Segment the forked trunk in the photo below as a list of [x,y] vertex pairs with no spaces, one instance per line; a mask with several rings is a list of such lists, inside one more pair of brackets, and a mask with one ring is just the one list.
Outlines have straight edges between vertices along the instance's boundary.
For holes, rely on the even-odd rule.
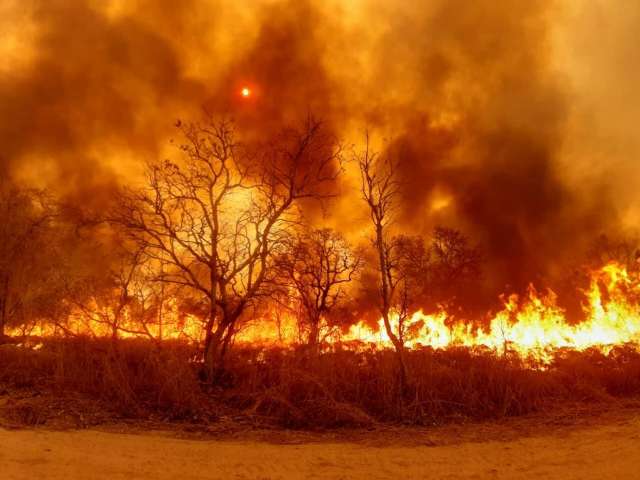
[[400,338],[393,331],[389,317],[389,312],[385,311],[383,314],[383,320],[387,334],[393,344],[396,356],[398,362],[399,376],[401,391],[404,393],[407,383],[407,370],[405,358],[405,349],[404,344]]
[[234,328],[234,324],[232,323],[227,330],[224,336],[220,350],[218,361],[218,367],[221,371],[225,368],[224,365],[225,359],[235,332]]
[[215,317],[211,317],[207,325],[211,324],[211,329],[207,328],[204,351],[204,358],[206,374],[208,380],[213,381],[223,367],[224,363],[224,359],[234,332],[235,323],[238,317],[228,314],[224,314],[217,323],[217,328],[213,329],[215,325]]
[[204,363],[207,380],[213,380],[219,363],[221,346],[222,346],[222,340],[225,329],[224,325],[219,324],[215,331],[208,331],[205,338],[204,355]]

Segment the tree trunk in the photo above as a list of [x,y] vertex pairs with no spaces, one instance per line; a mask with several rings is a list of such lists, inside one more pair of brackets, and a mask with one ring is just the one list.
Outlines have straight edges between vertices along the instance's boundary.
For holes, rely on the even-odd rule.
[[317,356],[319,353],[319,326],[320,320],[317,318],[313,318],[310,323],[310,328],[308,342],[308,347],[310,352],[313,356]]
[[205,347],[205,362],[206,374],[209,381],[213,381],[218,378],[224,367],[224,361],[234,334],[236,323],[243,310],[241,307],[230,311],[223,311],[217,328],[209,334],[209,339]]
[[211,334],[208,346],[205,350],[205,368],[207,380],[214,381],[218,378],[224,366],[224,362],[233,333],[233,321],[231,324],[223,320],[215,331]]
[[[209,317],[205,327],[204,359],[205,375],[210,382],[213,378],[217,350],[222,333],[221,328],[223,324],[219,323],[218,327],[214,333],[214,327],[216,323],[218,306],[216,302],[218,285],[218,276],[216,255],[212,255],[211,262],[209,266],[210,293],[209,298]],[[212,252],[217,248],[217,234],[212,230],[211,240]]]
[[222,370],[224,366],[225,359],[232,339],[235,333],[234,325],[235,327],[235,322],[232,322],[228,328],[224,336],[220,350],[218,362],[218,368]]
[[212,305],[207,323],[205,327],[205,335],[204,350],[203,354],[205,371],[207,379],[211,380],[215,371],[217,356],[221,338],[224,330],[224,326],[221,322],[216,330],[214,331],[217,315],[216,306]]
[[382,305],[381,311],[386,332],[392,343],[396,352],[396,356],[398,361],[401,390],[404,393],[406,385],[407,375],[406,365],[404,355],[405,351],[404,344],[400,337],[394,333],[390,322],[391,298],[391,294],[389,280],[387,276],[389,271],[388,259],[384,247],[384,234],[382,224],[376,224],[376,247],[378,251],[380,268]]
[[400,384],[401,391],[404,392],[407,384],[407,370],[405,358],[405,348],[403,343],[398,336],[395,335],[391,326],[389,315],[389,310],[383,313],[383,320],[387,334],[391,340],[395,351],[398,363]]

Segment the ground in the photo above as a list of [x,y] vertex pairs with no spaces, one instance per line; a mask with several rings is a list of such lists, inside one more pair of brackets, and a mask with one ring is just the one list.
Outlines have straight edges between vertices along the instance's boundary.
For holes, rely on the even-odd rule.
[[150,431],[130,426],[103,427],[99,430],[0,429],[0,476],[3,480],[62,479],[66,480],[169,479],[304,479],[308,478],[369,480],[401,478],[406,480],[423,478],[438,479],[638,479],[640,474],[640,410],[634,405],[597,412],[575,410],[573,415],[546,414],[492,423],[456,425],[418,429],[382,427],[369,431],[311,433],[274,431],[233,431],[227,434],[184,430]]

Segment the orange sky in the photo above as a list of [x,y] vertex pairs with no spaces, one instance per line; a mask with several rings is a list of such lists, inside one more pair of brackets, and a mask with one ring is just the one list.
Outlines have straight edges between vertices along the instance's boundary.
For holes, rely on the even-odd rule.
[[[552,250],[560,257],[584,238],[603,229],[634,228],[639,210],[640,142],[635,130],[640,117],[640,103],[635,89],[640,79],[636,35],[640,20],[640,7],[603,1],[443,1],[353,0],[349,2],[278,0],[188,0],[179,4],[168,0],[6,0],[0,4],[0,131],[2,171],[39,186],[58,189],[65,195],[101,202],[115,184],[138,179],[144,159],[175,154],[168,140],[175,137],[175,119],[196,117],[201,105],[236,117],[251,128],[287,124],[310,109],[326,119],[348,146],[360,144],[364,128],[372,128],[379,149],[404,158],[403,174],[408,183],[400,223],[422,232],[437,223],[451,224],[473,234],[500,262],[500,255],[539,267]],[[363,211],[354,207],[358,201],[353,172],[348,172],[342,187],[344,194],[324,222],[359,233],[366,223]],[[247,84],[254,93],[242,103],[240,91]]]

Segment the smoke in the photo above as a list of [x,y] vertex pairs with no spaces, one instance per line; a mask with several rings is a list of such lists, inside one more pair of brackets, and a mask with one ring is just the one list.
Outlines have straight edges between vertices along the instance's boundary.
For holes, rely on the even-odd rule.
[[554,65],[553,22],[564,14],[553,2],[496,2],[432,1],[419,6],[406,7],[392,2],[377,3],[368,24],[383,25],[383,18],[389,19],[376,41],[369,65],[371,84],[361,86],[372,100],[359,106],[374,125],[384,125],[390,138],[381,151],[396,160],[404,186],[400,216],[401,229],[426,233],[440,222],[460,228],[482,244],[488,259],[487,294],[492,295],[507,288],[522,289],[530,281],[553,282],[598,232],[615,230],[619,219],[608,194],[608,183],[592,176],[578,184],[570,182],[572,165],[564,161],[566,143],[575,114],[571,107],[572,84]]
[[[251,46],[231,62],[226,68],[217,89],[206,101],[205,107],[212,112],[231,112],[245,135],[248,130],[264,139],[276,134],[283,127],[295,125],[308,114],[312,114],[328,124],[332,123],[338,101],[336,97],[339,87],[329,76],[322,62],[327,54],[323,39],[328,33],[327,24],[329,20],[308,1],[287,0],[256,7],[257,30]],[[245,87],[251,91],[249,99],[237,94]]]
[[[181,58],[166,38],[152,28],[157,15],[168,16],[170,2],[154,2],[154,10],[140,4],[145,20],[128,15],[113,19],[87,1],[35,0],[25,3],[28,10],[27,18],[35,25],[30,47],[32,61],[20,69],[10,71],[0,78],[0,138],[2,142],[1,156],[3,173],[14,172],[78,198],[99,196],[102,190],[108,191],[115,180],[114,176],[117,170],[126,171],[131,155],[142,156],[153,153],[167,129],[167,112],[175,111],[179,105],[197,101],[203,86],[185,76]],[[173,16],[172,31],[179,32],[182,26],[180,15]]]
[[[636,126],[640,117],[640,104],[637,86],[640,79],[640,65],[631,59],[637,57],[639,48],[635,38],[640,19],[640,5],[631,5],[616,9],[603,0],[596,0],[587,4],[580,2],[573,4],[557,28],[557,65],[571,74],[571,98],[573,113],[561,161],[570,175],[572,185],[589,184],[596,178],[616,192],[612,199],[620,213],[622,229],[637,228],[640,209],[638,191],[640,175],[640,144]],[[587,191],[584,195],[593,194]]]
[[[244,131],[263,139],[311,113],[324,119],[329,131],[358,146],[366,126],[382,138],[381,153],[397,158],[404,187],[398,229],[423,234],[439,223],[459,228],[483,246],[488,262],[487,289],[492,294],[509,285],[517,289],[533,279],[551,277],[596,233],[617,229],[620,219],[609,193],[610,180],[597,173],[583,175],[587,162],[574,160],[587,150],[611,153],[603,136],[590,137],[585,106],[577,107],[576,95],[586,95],[592,86],[570,80],[580,69],[558,63],[556,32],[559,24],[570,39],[581,38],[592,19],[573,30],[566,27],[567,9],[547,1],[430,1],[360,0],[351,2],[274,0],[227,2],[192,0],[178,3],[161,0],[93,2],[89,0],[25,0],[6,3],[0,24],[6,32],[0,51],[11,60],[0,76],[0,173],[47,186],[75,202],[106,202],[116,185],[136,180],[143,160],[165,154],[175,118],[195,116],[200,109],[233,116]],[[323,220],[358,240],[367,227],[365,210],[357,190],[357,172],[350,170],[343,182],[342,195]],[[633,44],[630,25],[620,26],[627,30],[610,41],[615,47]],[[591,106],[615,117],[614,107],[604,101]],[[252,90],[249,99],[238,94],[245,86]],[[636,117],[631,111],[612,127]],[[620,165],[602,155],[597,156],[607,165]],[[606,64],[604,52],[596,60]]]

